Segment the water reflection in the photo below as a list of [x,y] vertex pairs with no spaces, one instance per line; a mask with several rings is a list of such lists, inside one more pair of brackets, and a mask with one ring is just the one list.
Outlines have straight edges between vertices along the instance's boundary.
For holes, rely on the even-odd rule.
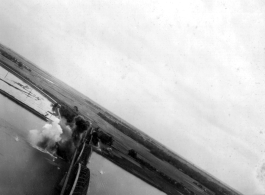
[[131,195],[161,195],[165,194],[152,186],[148,184],[131,174],[122,169],[108,160],[97,154],[93,152],[90,162],[88,166],[90,168],[91,176],[90,186],[87,195],[122,195],[126,194]]

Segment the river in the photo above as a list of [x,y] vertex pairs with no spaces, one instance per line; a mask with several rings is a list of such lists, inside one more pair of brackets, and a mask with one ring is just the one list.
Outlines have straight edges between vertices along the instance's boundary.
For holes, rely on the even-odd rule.
[[[59,193],[56,187],[66,171],[69,165],[60,159],[55,159],[51,156],[36,149],[30,145],[27,138],[30,130],[35,129],[41,129],[46,122],[19,105],[4,96],[0,93],[0,176],[0,195],[54,195]],[[87,165],[91,173],[90,185],[87,194],[100,195],[121,195],[125,194],[132,195],[147,195],[151,194],[156,195],[165,194],[119,167],[96,153],[93,153],[89,164]],[[46,99],[41,94],[13,75],[0,67],[0,88],[20,101],[28,105],[40,113],[45,114],[51,110],[51,103]],[[51,114],[48,118],[52,119]]]
[[58,159],[54,159],[49,155],[34,148],[28,143],[27,138],[30,129],[39,129],[44,125],[44,121],[43,121],[28,111],[1,95],[0,96],[0,102],[1,106],[0,113],[0,187],[0,195],[32,195],[30,194],[46,195],[59,194],[55,189],[56,185],[62,177],[66,168],[67,168],[66,163]]

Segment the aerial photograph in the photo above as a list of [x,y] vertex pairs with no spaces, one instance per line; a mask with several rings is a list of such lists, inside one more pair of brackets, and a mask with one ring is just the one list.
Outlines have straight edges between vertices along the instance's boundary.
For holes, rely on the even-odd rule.
[[0,176],[0,195],[259,195],[265,195],[265,2],[261,0],[202,0],[194,1],[164,0],[129,1],[83,0],[72,1],[68,0],[0,0]]

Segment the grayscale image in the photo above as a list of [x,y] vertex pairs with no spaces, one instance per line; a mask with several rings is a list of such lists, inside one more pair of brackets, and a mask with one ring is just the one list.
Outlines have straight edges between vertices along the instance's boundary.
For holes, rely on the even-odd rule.
[[140,1],[68,0],[0,0],[0,191],[0,195],[241,195],[265,195],[265,2],[260,0],[215,0],[184,1],[172,0],[159,1],[155,0]]

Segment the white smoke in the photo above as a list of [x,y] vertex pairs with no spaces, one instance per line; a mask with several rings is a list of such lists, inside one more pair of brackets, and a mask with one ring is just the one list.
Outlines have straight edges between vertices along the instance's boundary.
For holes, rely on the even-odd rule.
[[[58,112],[59,116],[59,118],[54,119],[53,123],[48,123],[43,126],[40,130],[36,129],[32,130],[29,131],[28,140],[29,142],[33,147],[50,154],[54,156],[58,151],[58,147],[59,147],[59,151],[64,151],[67,155],[71,155],[75,147],[74,143],[72,139],[72,135],[74,126],[76,126],[76,119],[78,119],[79,123],[81,119],[84,120],[84,118],[79,116],[75,118],[73,124],[70,126],[65,117],[61,117],[60,112]],[[83,126],[81,125],[82,127],[86,127],[84,123]],[[59,144],[58,145],[55,143],[59,142]]]
[[30,129],[29,133],[28,137],[29,141],[32,146],[37,147],[43,150],[48,150],[55,146],[55,143],[61,140],[62,130],[61,126],[59,125],[57,121],[56,122],[52,122],[51,124],[48,123],[43,126],[41,130],[35,130],[37,129],[31,130]]

